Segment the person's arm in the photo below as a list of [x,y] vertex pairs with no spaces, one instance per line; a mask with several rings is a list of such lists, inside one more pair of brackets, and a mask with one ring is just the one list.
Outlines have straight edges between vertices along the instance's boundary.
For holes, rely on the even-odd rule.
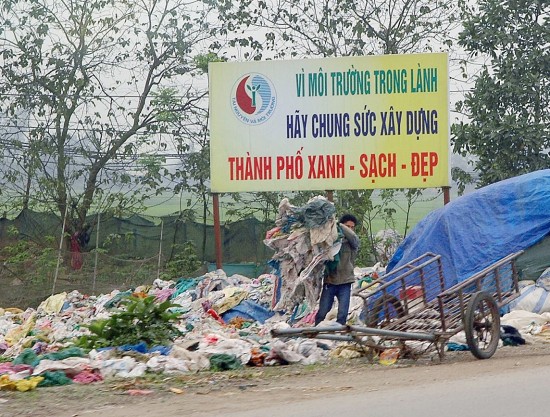
[[341,228],[345,238],[347,239],[349,243],[352,250],[358,250],[360,242],[359,238],[358,237],[354,232],[354,231],[347,226],[341,223],[339,225]]

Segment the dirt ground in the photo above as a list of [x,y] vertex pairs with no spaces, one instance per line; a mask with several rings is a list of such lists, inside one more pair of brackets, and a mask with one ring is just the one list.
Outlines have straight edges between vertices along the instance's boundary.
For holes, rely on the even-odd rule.
[[366,391],[379,391],[406,384],[419,384],[435,381],[445,381],[484,374],[506,373],[519,367],[535,369],[540,366],[550,366],[550,344],[540,343],[515,347],[501,347],[491,359],[479,361],[468,352],[447,352],[443,361],[438,360],[437,355],[428,353],[417,360],[399,360],[396,364],[387,366],[362,358],[342,360],[332,360],[329,364],[304,366],[296,365],[256,368],[249,367],[242,370],[213,373],[209,372],[175,377],[160,376],[133,380],[110,380],[90,385],[73,385],[38,389],[24,393],[0,391],[0,417],[25,416],[43,417],[110,416],[115,417],[160,416],[164,417],[177,416],[218,416],[228,412],[253,409],[267,402],[291,402],[299,398],[317,398],[337,395],[343,391],[359,394]]

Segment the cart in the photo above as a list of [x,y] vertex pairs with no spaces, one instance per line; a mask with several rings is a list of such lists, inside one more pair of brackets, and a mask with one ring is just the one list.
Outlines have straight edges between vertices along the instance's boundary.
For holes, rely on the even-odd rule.
[[340,325],[282,329],[272,330],[272,337],[305,337],[354,342],[381,351],[398,346],[406,348],[404,341],[416,341],[427,342],[428,349],[434,346],[442,360],[446,344],[452,336],[464,330],[467,344],[472,354],[479,359],[491,358],[498,347],[500,336],[500,308],[519,296],[518,275],[515,261],[522,251],[505,257],[460,283],[447,288],[443,274],[440,254],[427,253],[392,271],[362,288],[355,290],[353,295],[361,297],[363,301],[362,319],[365,325]]

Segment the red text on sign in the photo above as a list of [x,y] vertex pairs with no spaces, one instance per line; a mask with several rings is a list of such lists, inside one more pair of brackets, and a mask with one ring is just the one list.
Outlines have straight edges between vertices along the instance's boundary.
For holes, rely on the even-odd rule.
[[397,159],[395,153],[383,153],[379,154],[360,154],[360,166],[361,164],[360,176],[363,178],[372,177],[370,178],[382,177],[396,177],[396,171]]
[[313,179],[340,178],[344,178],[345,172],[345,162],[344,155],[310,155],[308,157],[309,169],[308,178]]
[[230,174],[230,180],[267,180],[272,178],[272,166],[271,157],[254,157],[249,156],[245,157],[230,157],[228,158]]
[[303,175],[303,160],[302,156],[298,154],[297,156],[289,155],[291,156],[277,156],[276,161],[277,179],[285,178],[286,179],[301,179]]
[[418,153],[411,153],[411,162],[412,176],[432,176],[434,171],[434,167],[438,166],[438,154],[435,152],[422,152]]

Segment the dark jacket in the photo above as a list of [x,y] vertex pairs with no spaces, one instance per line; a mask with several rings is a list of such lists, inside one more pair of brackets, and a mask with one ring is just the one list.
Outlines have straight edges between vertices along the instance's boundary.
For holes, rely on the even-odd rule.
[[339,260],[336,269],[333,271],[329,271],[324,281],[325,283],[337,285],[342,284],[353,283],[355,279],[354,273],[355,261],[359,247],[359,239],[352,229],[342,224],[337,224],[344,236],[342,239],[342,245],[338,255],[339,255]]

